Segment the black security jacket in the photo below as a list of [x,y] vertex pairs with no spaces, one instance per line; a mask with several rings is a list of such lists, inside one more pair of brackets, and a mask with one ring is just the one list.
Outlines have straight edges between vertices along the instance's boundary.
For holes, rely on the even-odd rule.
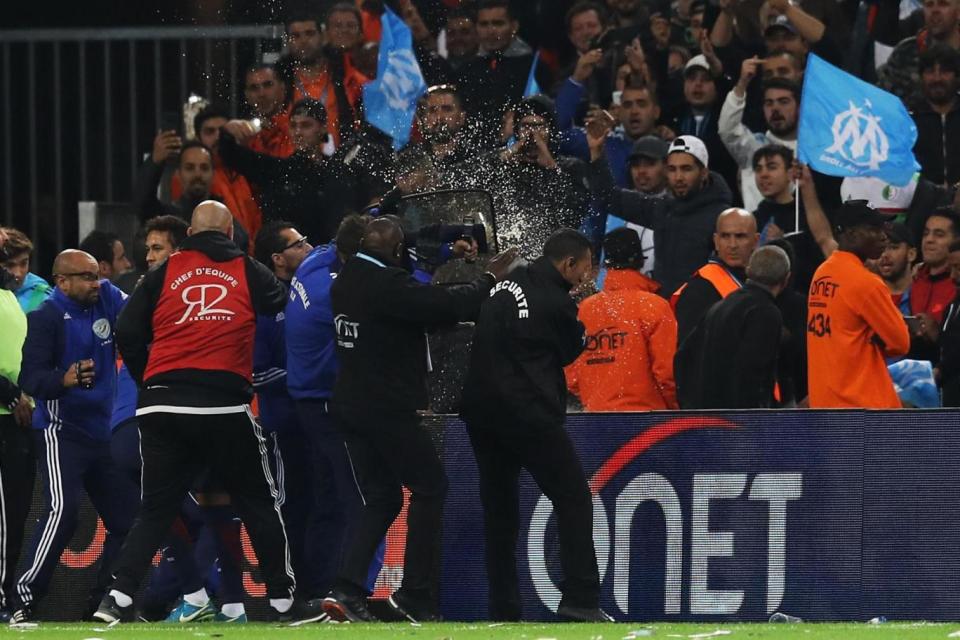
[[485,274],[471,284],[454,286],[424,285],[403,269],[385,265],[375,258],[360,253],[345,264],[331,287],[331,297],[337,341],[338,373],[334,388],[332,403],[336,412],[352,416],[409,417],[428,406],[427,377],[429,357],[425,332],[430,328],[474,319],[484,298],[494,283],[493,275]]
[[470,368],[464,388],[461,415],[467,420],[487,420],[494,417],[508,421],[547,426],[564,423],[567,391],[563,367],[573,362],[584,348],[584,327],[577,318],[577,306],[569,294],[570,286],[547,258],[542,257],[531,263],[515,268],[507,278],[496,285],[481,310],[476,324]]

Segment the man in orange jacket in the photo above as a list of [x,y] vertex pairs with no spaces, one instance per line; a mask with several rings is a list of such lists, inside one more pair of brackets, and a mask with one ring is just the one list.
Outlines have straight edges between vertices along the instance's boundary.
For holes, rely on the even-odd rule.
[[839,247],[815,272],[808,298],[807,347],[808,357],[809,405],[813,408],[861,407],[870,408],[897,408],[902,407],[883,358],[906,355],[910,347],[910,335],[903,317],[892,301],[888,290],[882,279],[864,267],[864,260],[880,258],[886,244],[885,219],[863,201],[848,201],[842,205],[835,216],[836,232]]
[[673,360],[677,337],[677,325],[669,304],[655,293],[661,286],[641,273],[644,262],[640,238],[635,230],[625,227],[609,232],[604,241],[607,271],[603,291],[588,298],[580,305],[579,318],[586,328],[585,351],[566,370],[568,389],[580,397],[586,411],[634,411],[678,408],[673,373]]

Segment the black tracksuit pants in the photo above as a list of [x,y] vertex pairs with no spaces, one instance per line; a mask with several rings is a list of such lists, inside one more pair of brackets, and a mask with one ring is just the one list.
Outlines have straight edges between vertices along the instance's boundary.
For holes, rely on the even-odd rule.
[[561,585],[562,597],[561,604],[578,607],[597,608],[599,600],[599,575],[592,535],[593,523],[592,497],[580,461],[563,425],[539,426],[492,420],[467,420],[468,431],[478,464],[481,500],[484,513],[486,548],[485,552],[489,589],[489,617],[494,620],[519,620],[522,615],[516,563],[516,547],[520,527],[519,476],[521,468],[526,469],[553,505],[558,528],[561,566],[565,579]]
[[0,583],[2,587],[0,594],[0,609],[10,609],[15,601],[13,586],[18,560],[23,546],[25,522],[29,512],[34,486],[36,471],[32,428],[17,425],[12,415],[0,415],[0,493],[3,512],[0,516]]
[[166,537],[185,497],[202,471],[207,468],[222,482],[248,531],[270,598],[291,598],[295,585],[284,525],[277,499],[277,491],[269,467],[267,445],[261,430],[246,406],[246,412],[208,415],[191,415],[179,413],[151,413],[139,417],[143,463],[142,504],[136,520],[128,535],[115,568],[116,580],[112,588],[129,595],[134,594],[157,549]]
[[366,419],[341,412],[337,417],[345,438],[352,468],[364,503],[353,531],[353,540],[346,552],[338,582],[339,587],[353,593],[365,593],[369,568],[376,549],[403,506],[403,486],[411,491],[407,523],[402,592],[425,610],[436,610],[438,605],[443,501],[447,490],[447,478],[433,443],[418,416]]

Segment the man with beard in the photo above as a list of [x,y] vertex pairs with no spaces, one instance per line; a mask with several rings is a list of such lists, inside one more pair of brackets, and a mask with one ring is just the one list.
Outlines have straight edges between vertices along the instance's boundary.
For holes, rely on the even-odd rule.
[[917,140],[914,147],[916,158],[921,166],[921,175],[935,184],[950,185],[960,180],[960,156],[955,152],[960,146],[960,101],[957,96],[960,85],[960,53],[944,45],[936,45],[921,54],[919,65],[923,99],[917,102],[912,114],[917,127]]
[[468,8],[462,7],[448,9],[445,27],[447,55],[447,62],[453,72],[459,72],[462,67],[476,57],[479,45],[475,16]]
[[755,151],[769,144],[780,144],[796,152],[800,92],[799,87],[786,79],[772,78],[764,83],[762,100],[764,117],[768,128],[765,133],[758,135],[744,125],[743,118],[747,95],[747,85],[757,73],[762,60],[755,57],[744,61],[740,78],[732,91],[728,93],[721,110],[718,125],[718,134],[739,168],[740,187],[745,209],[755,210],[762,198],[754,179],[753,162]]
[[721,212],[730,207],[733,197],[723,177],[709,170],[709,156],[703,141],[693,136],[680,136],[671,143],[666,156],[667,197],[652,197],[635,191],[616,188],[603,151],[604,134],[593,134],[588,130],[591,158],[589,177],[591,192],[602,200],[610,212],[628,221],[653,229],[657,254],[653,277],[662,284],[661,295],[670,296],[687,278],[707,261],[710,251],[710,240],[715,230],[716,221]]
[[[214,175],[213,153],[199,140],[184,142],[175,130],[160,131],[155,138],[151,157],[141,167],[134,196],[134,201],[142,221],[161,215],[174,215],[186,221],[200,202],[216,198],[211,193]],[[166,164],[175,158],[179,155],[176,175],[182,188],[181,196],[173,203],[162,202],[157,197],[157,192]],[[250,245],[247,231],[235,217],[234,240],[242,250],[247,251]]]
[[506,150],[487,155],[479,162],[458,166],[468,184],[488,191],[493,195],[499,246],[518,246],[527,259],[538,258],[546,238],[557,229],[564,227],[578,228],[587,212],[589,195],[584,187],[586,167],[582,161],[557,154],[558,136],[552,103],[547,97],[537,95],[523,100],[515,110],[516,144]]
[[56,289],[52,297],[30,314],[19,380],[22,390],[37,401],[32,420],[44,505],[31,538],[30,550],[16,586],[16,610],[10,622],[21,623],[34,621],[37,602],[43,597],[77,524],[81,490],[86,492],[109,532],[91,601],[98,600],[111,579],[112,563],[134,519],[138,498],[135,488],[122,480],[110,454],[110,425],[117,375],[114,335],[117,318],[127,299],[125,294],[101,277],[99,261],[86,252],[68,249],[59,254],[52,265]]
[[900,408],[901,404],[883,358],[905,355],[910,347],[910,335],[903,317],[892,301],[888,289],[880,277],[870,272],[864,265],[865,260],[876,260],[881,257],[886,243],[885,219],[863,201],[848,201],[834,214],[838,247],[816,271],[809,293],[807,331],[809,406],[813,408]]
[[[293,91],[292,101],[311,99],[321,102],[327,113],[326,130],[338,146],[341,138],[352,129],[356,108],[361,96],[362,85],[369,81],[352,64],[342,51],[334,46],[324,48],[319,19],[309,13],[291,15],[285,22],[289,57],[283,64],[290,79]],[[327,17],[327,21],[352,14],[352,8],[341,4],[333,7]]]
[[423,138],[422,142],[413,146],[430,158],[436,172],[467,160],[470,154],[469,141],[463,136],[469,132],[464,130],[466,116],[458,90],[453,85],[436,85],[428,88],[426,92],[420,99],[417,110],[418,126]]
[[253,116],[260,125],[260,130],[248,142],[249,149],[278,157],[288,157],[293,151],[293,145],[289,135],[288,92],[290,88],[273,65],[258,64],[248,68],[245,74],[244,95]]
[[887,243],[877,265],[877,271],[889,289],[891,297],[894,303],[904,316],[912,315],[910,306],[911,286],[913,281],[911,268],[917,256],[912,235],[908,227],[901,223],[892,223],[887,231]]
[[348,211],[360,210],[366,205],[363,190],[357,187],[357,178],[354,170],[337,156],[329,158],[323,153],[327,133],[326,112],[321,102],[307,99],[296,102],[291,109],[290,122],[290,134],[296,150],[289,158],[279,158],[254,152],[241,144],[254,133],[244,121],[232,121],[223,127],[220,140],[220,152],[224,165],[242,174],[260,190],[264,220],[288,219],[299,230],[320,244],[332,239],[341,220]]

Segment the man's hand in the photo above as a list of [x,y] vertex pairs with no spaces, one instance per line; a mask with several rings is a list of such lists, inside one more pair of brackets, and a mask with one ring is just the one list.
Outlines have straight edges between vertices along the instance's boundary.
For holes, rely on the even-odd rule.
[[766,237],[767,241],[776,239],[780,239],[784,237],[784,233],[782,229],[777,225],[773,221],[767,225],[766,230]]
[[180,152],[182,145],[182,140],[175,130],[159,131],[153,142],[152,160],[155,164],[160,165],[164,164]]
[[455,241],[452,246],[452,256],[455,258],[462,258],[468,262],[472,262],[477,258],[478,252],[478,246],[476,242],[473,238],[462,238]]
[[923,338],[932,343],[936,343],[939,337],[940,332],[940,328],[935,318],[929,313],[924,312],[917,314],[919,325],[918,330],[916,335]]
[[715,53],[713,46],[710,40],[708,30],[702,28],[700,32],[699,45],[702,53],[710,66],[711,74],[715,77],[721,76],[723,72],[723,66],[721,61]]
[[515,247],[511,247],[492,258],[487,265],[487,272],[495,278],[498,282],[504,279],[519,256],[519,249]]
[[666,125],[658,125],[651,131],[651,135],[654,135],[662,139],[667,142],[672,142],[677,136],[676,132],[673,129]]
[[70,366],[64,375],[63,380],[63,386],[67,389],[81,385],[81,383],[93,385],[95,373],[94,370],[94,363],[92,359],[87,359],[75,363]]
[[734,88],[735,94],[740,98],[744,98],[749,84],[758,73],[763,62],[759,57],[756,56],[746,59],[742,63],[740,76]]
[[603,57],[603,53],[602,49],[594,49],[584,53],[578,59],[572,77],[575,81],[582,84],[588,80]]
[[645,66],[646,68],[645,56],[640,39],[637,37],[628,45],[624,48],[624,54],[627,62],[633,71],[641,75],[645,75]]
[[21,427],[31,427],[33,407],[29,397],[22,393],[21,394],[20,398],[13,410],[14,419],[16,424]]
[[614,124],[615,120],[610,113],[601,109],[592,109],[587,115],[585,120],[587,141],[592,161],[599,159],[603,152],[605,141]]
[[533,130],[531,137],[537,151],[537,163],[541,166],[548,169],[557,169],[557,164],[548,146],[546,136],[539,130]]
[[254,127],[250,122],[245,120],[235,119],[228,122],[221,128],[228,133],[240,144],[244,144],[250,139],[255,136],[257,132]]

